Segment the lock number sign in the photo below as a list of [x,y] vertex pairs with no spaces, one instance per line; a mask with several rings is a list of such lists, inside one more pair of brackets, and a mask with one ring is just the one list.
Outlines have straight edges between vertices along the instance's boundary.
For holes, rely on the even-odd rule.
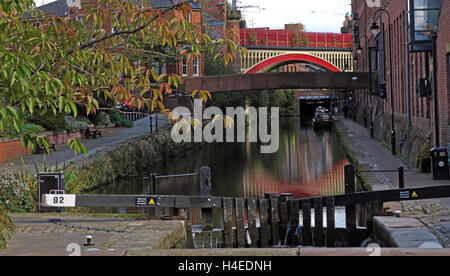
[[43,199],[42,201],[44,206],[49,207],[61,207],[59,208],[68,207],[76,207],[76,195],[60,194],[44,194],[43,196],[42,194]]

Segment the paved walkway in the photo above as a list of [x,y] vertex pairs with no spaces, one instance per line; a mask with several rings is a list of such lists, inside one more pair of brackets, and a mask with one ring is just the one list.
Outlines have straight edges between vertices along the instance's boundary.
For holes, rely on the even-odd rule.
[[[431,174],[422,174],[419,170],[412,167],[398,156],[393,156],[386,147],[375,140],[371,139],[369,130],[349,119],[342,117],[338,117],[339,121],[338,128],[341,124],[343,127],[342,131],[346,132],[349,140],[350,148],[357,158],[363,170],[389,170],[396,169],[402,166],[408,171],[405,174],[405,185],[407,188],[412,187],[423,187],[441,185],[450,185],[450,180],[434,181]],[[403,211],[402,216],[408,216],[417,218],[436,235],[444,247],[450,247],[450,198],[441,199],[425,200],[404,202],[390,205],[391,211]],[[396,188],[398,187],[398,173],[375,173],[373,174],[366,174],[367,183],[373,187],[373,190],[382,190]]]
[[[169,249],[185,241],[185,230],[183,221],[141,220],[137,220],[109,217],[102,218],[85,216],[42,214],[13,214],[12,218],[15,224],[15,233],[10,241],[8,241],[8,246],[5,250],[0,252],[0,256],[16,256],[31,255],[42,256],[97,255],[146,255],[156,249]],[[87,241],[86,236],[92,236],[93,246],[83,246]]]
[[[49,154],[41,153],[23,157],[23,161],[19,158],[12,162],[14,169],[19,169],[24,164],[30,169],[35,170],[36,166],[40,170],[43,165],[49,167],[57,165],[61,167],[64,163],[68,164],[74,162],[83,161],[97,153],[105,152],[114,148],[118,144],[135,139],[150,134],[150,125],[149,118],[147,117],[134,122],[134,126],[131,128],[116,128],[103,131],[103,137],[99,137],[95,139],[83,139],[82,141],[88,151],[89,156],[86,158],[83,153],[75,157],[73,150],[69,149],[66,144],[56,146],[56,152],[51,150]],[[158,123],[158,127],[161,127],[167,124],[167,120],[160,115]],[[155,132],[155,126],[153,126],[153,132]]]

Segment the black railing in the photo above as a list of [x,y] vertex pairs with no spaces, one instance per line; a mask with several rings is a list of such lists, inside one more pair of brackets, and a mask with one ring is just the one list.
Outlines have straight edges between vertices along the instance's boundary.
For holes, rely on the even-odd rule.
[[401,167],[396,170],[364,170],[356,171],[356,176],[360,179],[361,183],[362,181],[361,173],[398,173],[398,187],[401,189],[405,188],[405,182],[404,173],[410,170],[405,170],[404,167]]

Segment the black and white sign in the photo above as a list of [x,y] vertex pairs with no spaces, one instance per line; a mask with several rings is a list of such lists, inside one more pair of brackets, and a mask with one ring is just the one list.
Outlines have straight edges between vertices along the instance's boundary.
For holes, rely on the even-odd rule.
[[158,200],[156,198],[152,197],[137,197],[136,200],[136,205],[139,206],[157,206],[158,204]]
[[410,199],[410,191],[400,191],[400,199]]

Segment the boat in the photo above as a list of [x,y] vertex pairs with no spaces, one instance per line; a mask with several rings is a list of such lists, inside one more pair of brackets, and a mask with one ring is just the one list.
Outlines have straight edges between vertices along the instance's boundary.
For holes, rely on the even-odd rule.
[[328,128],[332,126],[332,118],[330,113],[329,110],[321,106],[320,106],[316,108],[316,109],[314,117],[312,121],[312,124],[315,129],[322,128]]

